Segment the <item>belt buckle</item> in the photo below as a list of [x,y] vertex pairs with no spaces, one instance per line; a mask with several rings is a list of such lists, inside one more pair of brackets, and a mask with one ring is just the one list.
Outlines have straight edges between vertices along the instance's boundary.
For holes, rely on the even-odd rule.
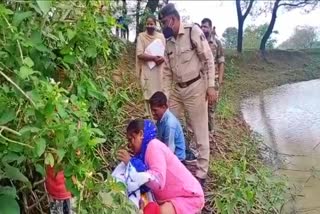
[[179,86],[182,88],[186,88],[188,86],[187,83],[183,82],[185,83],[179,83]]

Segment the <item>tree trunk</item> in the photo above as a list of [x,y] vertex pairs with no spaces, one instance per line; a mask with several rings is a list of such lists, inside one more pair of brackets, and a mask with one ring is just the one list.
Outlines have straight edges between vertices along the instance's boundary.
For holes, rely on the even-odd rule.
[[242,52],[242,48],[243,34],[243,24],[244,22],[243,18],[240,4],[240,0],[236,0],[236,5],[238,21],[238,29],[237,46],[237,50],[240,54]]
[[236,0],[236,5],[238,21],[238,31],[237,46],[237,50],[240,54],[242,52],[243,40],[243,28],[245,19],[246,19],[250,12],[252,8],[254,0],[250,0],[249,4],[246,10],[243,15],[241,8],[241,0]]
[[142,0],[137,0],[136,11],[136,32],[135,43],[136,43],[139,33],[140,17],[141,1]]
[[276,0],[274,4],[274,6],[272,12],[272,16],[268,27],[261,41],[260,46],[260,51],[262,51],[264,53],[266,49],[266,44],[271,35],[273,31],[274,26],[276,21],[278,8],[279,8],[279,4],[281,0]]
[[239,20],[238,23],[238,29],[237,44],[237,51],[240,53],[242,53],[243,41],[243,24],[244,24],[243,20]]

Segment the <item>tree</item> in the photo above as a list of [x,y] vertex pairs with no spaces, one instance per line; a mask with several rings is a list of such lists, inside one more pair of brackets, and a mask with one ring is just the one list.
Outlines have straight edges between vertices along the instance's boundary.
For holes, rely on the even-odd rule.
[[[237,47],[237,51],[241,53],[242,52],[243,34],[243,28],[245,20],[249,14],[252,8],[253,4],[255,0],[236,0],[236,5],[238,21],[238,32]],[[243,12],[244,10],[244,14]]]
[[137,40],[139,32],[140,15],[141,5],[141,0],[137,0],[136,11],[136,34],[135,41]]
[[155,13],[159,6],[159,0],[148,0],[143,13],[142,16],[140,13],[140,22],[136,24],[139,25],[139,29],[138,33],[142,32],[144,29],[144,22],[146,17],[150,14],[155,14]]
[[279,46],[279,48],[284,49],[302,49],[313,48],[317,47],[317,43],[319,43],[317,36],[316,28],[311,26],[297,26],[295,29],[293,34],[285,41]]
[[[257,26],[253,25],[249,25],[245,30],[244,32],[243,47],[246,49],[258,49],[262,38],[268,27],[268,23]],[[270,49],[275,47],[276,39],[269,38],[269,39],[266,46]]]
[[238,29],[235,27],[228,27],[224,32],[222,36],[223,36],[223,39],[225,47],[228,48],[234,49],[237,48],[237,39]]
[[265,51],[267,42],[271,35],[276,22],[277,14],[279,8],[283,7],[287,10],[290,10],[298,8],[304,8],[306,12],[307,12],[313,9],[317,6],[318,2],[318,0],[275,0],[272,7],[271,6],[271,11],[272,13],[270,22],[266,31],[261,41],[260,45],[260,49],[263,53]]

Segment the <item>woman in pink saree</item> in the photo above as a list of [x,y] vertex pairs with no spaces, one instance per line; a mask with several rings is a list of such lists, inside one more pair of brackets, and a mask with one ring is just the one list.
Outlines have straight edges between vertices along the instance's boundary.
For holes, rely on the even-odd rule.
[[134,154],[132,158],[126,150],[120,150],[118,153],[118,158],[125,163],[131,162],[136,168],[144,168],[145,171],[153,175],[155,179],[145,184],[153,193],[157,202],[160,206],[160,214],[199,214],[204,205],[204,194],[201,185],[197,180],[186,168],[165,144],[156,139],[156,128],[151,120],[145,120],[137,119],[130,122],[127,128],[127,136],[130,148]]

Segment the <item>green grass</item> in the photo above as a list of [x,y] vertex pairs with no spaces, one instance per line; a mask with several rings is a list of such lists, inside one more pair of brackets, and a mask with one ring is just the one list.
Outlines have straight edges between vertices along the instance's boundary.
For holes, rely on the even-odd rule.
[[217,138],[214,147],[214,152],[210,166],[209,173],[212,180],[207,190],[207,197],[208,205],[214,209],[218,213],[278,213],[285,201],[287,185],[286,178],[275,175],[269,166],[265,165],[260,155],[260,141],[254,137],[242,118],[240,110],[241,100],[246,97],[254,95],[268,88],[284,84],[320,78],[320,49],[313,50],[291,51],[274,50],[267,53],[267,61],[261,59],[257,51],[247,50],[241,55],[236,54],[233,50],[226,50],[227,57],[225,80],[222,90],[220,92],[220,98],[216,112],[216,122]]

